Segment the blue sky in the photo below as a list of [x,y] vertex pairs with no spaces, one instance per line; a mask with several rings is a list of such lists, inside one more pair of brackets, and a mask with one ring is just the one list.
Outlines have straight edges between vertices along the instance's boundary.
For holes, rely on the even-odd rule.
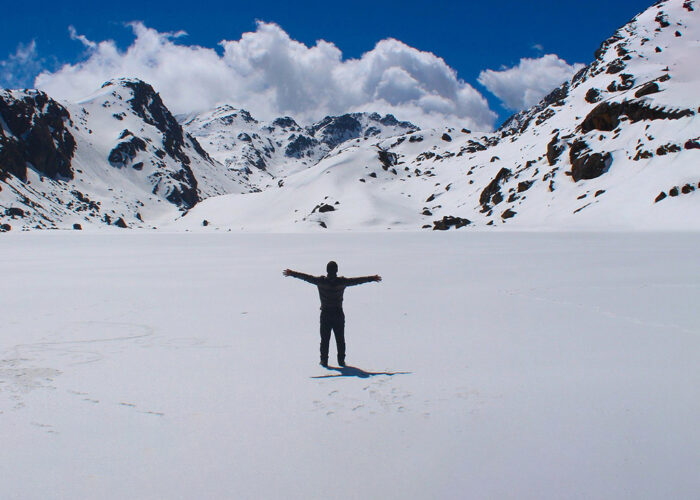
[[[458,78],[470,84],[487,99],[499,122],[513,111],[477,82],[482,70],[517,66],[522,58],[538,58],[545,54],[554,54],[569,64],[590,62],[594,51],[614,30],[651,5],[651,1],[632,0],[572,2],[518,1],[502,0],[498,2],[383,2],[379,1],[341,2],[242,2],[220,1],[207,2],[157,1],[127,3],[83,1],[16,3],[0,17],[0,60],[11,58],[22,44],[26,47],[34,41],[35,55],[34,65],[27,63],[25,80],[40,69],[54,70],[66,63],[75,63],[88,57],[85,46],[69,36],[69,26],[91,41],[113,40],[123,51],[134,41],[134,34],[124,24],[135,20],[160,32],[186,31],[188,36],[177,39],[175,43],[216,48],[220,40],[238,40],[243,32],[256,31],[256,19],[277,24],[293,39],[311,47],[320,39],[332,42],[342,53],[342,59],[358,58],[370,50],[382,39],[394,38],[413,48],[437,55],[456,71]],[[2,85],[9,86],[6,73]]]

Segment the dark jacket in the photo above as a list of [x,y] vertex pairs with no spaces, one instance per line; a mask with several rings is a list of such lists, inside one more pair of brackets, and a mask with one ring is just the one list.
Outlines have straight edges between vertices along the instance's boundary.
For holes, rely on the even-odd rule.
[[371,282],[377,280],[371,276],[350,278],[335,276],[331,277],[327,276],[314,276],[294,271],[291,271],[290,276],[300,279],[313,284],[317,285],[321,304],[321,310],[331,312],[342,312],[343,293],[346,287]]

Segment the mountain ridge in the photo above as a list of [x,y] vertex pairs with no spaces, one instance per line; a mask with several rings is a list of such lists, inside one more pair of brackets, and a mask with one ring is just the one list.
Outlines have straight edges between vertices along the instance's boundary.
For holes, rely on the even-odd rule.
[[[662,0],[634,18],[601,44],[592,62],[534,106],[511,116],[493,133],[477,133],[449,128],[425,130],[386,114],[348,113],[303,127],[288,115],[263,124],[245,111],[226,104],[208,112],[175,118],[149,84],[131,79],[115,79],[81,103],[57,103],[40,92],[3,91],[0,97],[3,124],[0,144],[0,224],[18,229],[82,226],[165,227],[176,230],[240,228],[265,231],[427,229],[458,229],[504,225],[527,228],[700,228],[699,218],[688,215],[698,209],[700,134],[698,87],[700,76],[692,63],[700,48],[700,27],[694,1]],[[24,125],[13,132],[11,121],[24,115]],[[14,105],[27,108],[22,114],[12,110]],[[69,156],[71,140],[76,144]]]

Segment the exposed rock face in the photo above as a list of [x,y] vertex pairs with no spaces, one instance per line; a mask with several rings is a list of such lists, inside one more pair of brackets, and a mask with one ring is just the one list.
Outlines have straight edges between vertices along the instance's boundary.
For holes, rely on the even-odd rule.
[[635,93],[635,97],[639,98],[644,96],[653,94],[659,92],[660,90],[658,83],[654,82],[648,82],[638,90]]
[[318,145],[319,143],[316,139],[303,135],[299,135],[297,136],[292,136],[292,139],[285,149],[285,154],[287,157],[291,157],[299,159],[305,156],[311,156],[311,149]]
[[581,132],[586,133],[593,130],[606,131],[611,131],[616,129],[619,125],[621,116],[627,116],[632,123],[643,120],[679,119],[687,116],[691,116],[695,113],[690,109],[678,110],[668,110],[661,108],[653,108],[645,103],[638,101],[624,101],[620,103],[612,102],[605,102],[601,103],[588,114],[581,124]]
[[481,193],[479,201],[482,206],[482,211],[488,211],[490,208],[490,204],[496,205],[501,202],[504,198],[500,190],[500,185],[512,176],[512,171],[506,168],[501,168],[501,169],[496,176],[486,187]]
[[7,127],[0,127],[0,180],[11,174],[26,182],[27,177],[27,169],[30,164],[39,173],[54,179],[63,178],[72,179],[74,174],[70,164],[77,144],[67,127],[70,122],[70,116],[67,110],[42,92],[36,91],[0,91],[0,117]]
[[388,169],[396,164],[398,158],[396,154],[385,150],[381,150],[378,152],[378,156],[384,170],[388,170]]
[[361,125],[358,119],[349,113],[344,115],[336,117],[327,116],[320,122],[310,127],[309,132],[321,142],[332,148],[343,142],[360,136],[361,132]]
[[565,149],[564,145],[559,144],[559,137],[557,133],[548,144],[547,149],[546,155],[549,165],[552,166],[556,163],[558,159]]
[[139,138],[134,136],[126,129],[122,135],[122,138],[130,137],[130,138],[119,143],[109,154],[108,160],[111,165],[117,168],[123,168],[129,165],[134,159],[139,151],[146,151],[147,145],[145,141]]
[[602,175],[607,172],[612,164],[613,159],[611,153],[592,153],[585,141],[581,140],[577,140],[571,147],[570,152],[570,160],[572,167],[572,177],[575,182],[586,179],[593,179]]

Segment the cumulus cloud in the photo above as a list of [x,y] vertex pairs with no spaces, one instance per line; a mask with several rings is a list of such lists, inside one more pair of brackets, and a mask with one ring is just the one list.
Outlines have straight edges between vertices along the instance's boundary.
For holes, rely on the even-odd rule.
[[162,33],[138,23],[129,24],[136,38],[126,50],[119,50],[113,40],[93,42],[70,28],[70,37],[82,43],[86,51],[84,59],[78,63],[65,65],[54,72],[45,71],[36,78],[35,85],[60,99],[78,101],[98,89],[104,81],[119,77],[137,77],[153,85],[174,113],[198,112],[225,103],[247,109],[257,118],[268,119],[289,114],[304,123],[329,115],[355,111],[375,111],[395,114],[398,118],[412,121],[424,127],[454,125],[483,130],[490,129],[497,117],[481,94],[457,75],[442,59],[431,53],[420,51],[394,39],[381,40],[374,48],[357,59],[344,59],[341,51],[332,43],[321,40],[311,47],[292,39],[280,26],[270,23],[258,22],[256,31],[242,34],[239,40],[220,41],[220,50],[182,43],[183,32]]
[[547,54],[539,58],[534,59],[526,58],[521,59],[518,65],[510,68],[504,68],[500,70],[485,70],[480,73],[478,80],[486,89],[500,99],[504,107],[516,111],[528,108],[536,104],[546,95],[569,78],[585,65],[577,64],[570,65],[554,54]]
[[34,76],[40,71],[43,65],[43,61],[38,55],[35,41],[33,40],[28,44],[19,44],[14,54],[10,54],[5,60],[0,60],[0,85],[4,88],[27,88],[32,86]]

